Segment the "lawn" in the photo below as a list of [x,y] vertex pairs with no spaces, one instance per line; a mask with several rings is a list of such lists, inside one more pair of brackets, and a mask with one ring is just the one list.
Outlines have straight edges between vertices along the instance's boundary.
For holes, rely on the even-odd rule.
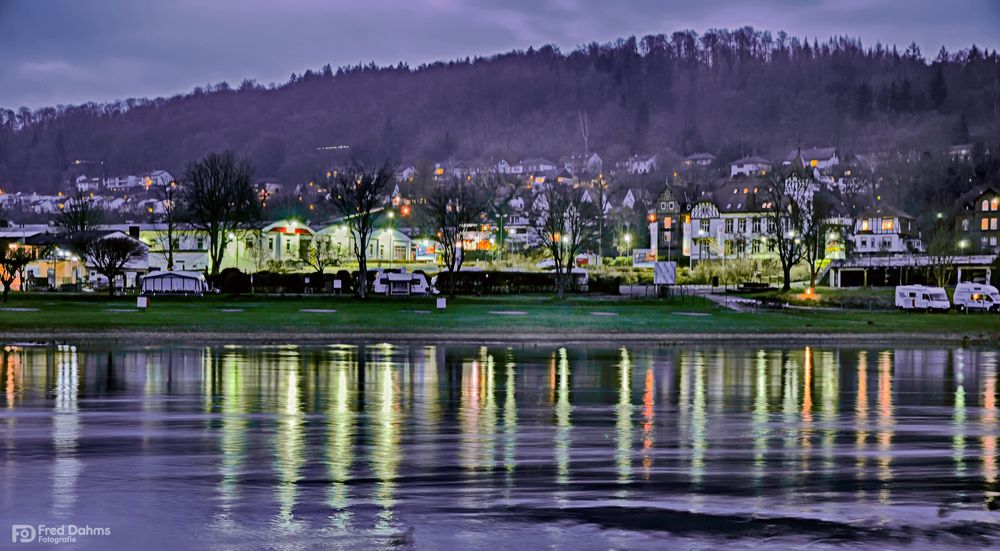
[[595,335],[618,333],[669,335],[691,333],[731,334],[746,333],[814,334],[843,333],[905,333],[967,335],[988,340],[1000,337],[1000,315],[974,314],[909,314],[892,311],[765,311],[749,313],[726,311],[695,296],[668,301],[624,299],[617,297],[570,297],[562,302],[546,295],[525,295],[510,297],[461,297],[450,302],[445,312],[436,311],[433,298],[390,299],[381,297],[363,301],[350,298],[312,297],[252,297],[154,298],[148,311],[137,311],[134,298],[109,301],[103,297],[42,295],[14,295],[9,303],[0,305],[0,338],[25,332],[96,331],[131,330],[162,333],[213,332],[239,334],[285,333],[289,335],[323,333],[349,335],[358,333],[479,335],[528,337],[540,335]]

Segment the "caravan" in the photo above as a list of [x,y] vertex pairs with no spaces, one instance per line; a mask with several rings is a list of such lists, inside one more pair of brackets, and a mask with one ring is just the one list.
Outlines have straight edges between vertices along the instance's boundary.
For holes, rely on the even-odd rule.
[[950,309],[951,304],[945,291],[939,287],[932,287],[920,285],[908,285],[904,286],[897,286],[895,292],[895,306],[900,309],[907,310],[940,311],[946,312]]
[[957,285],[954,295],[954,302],[957,309],[961,311],[996,311],[1000,312],[1000,295],[997,288],[990,285],[968,282],[962,282]]

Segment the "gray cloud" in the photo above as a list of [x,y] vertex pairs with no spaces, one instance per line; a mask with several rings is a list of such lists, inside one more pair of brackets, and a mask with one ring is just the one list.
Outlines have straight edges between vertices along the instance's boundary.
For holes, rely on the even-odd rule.
[[748,25],[822,40],[831,35],[859,36],[867,45],[878,41],[904,46],[914,39],[930,57],[943,45],[952,50],[975,44],[1000,49],[1000,4],[994,0],[913,1],[909,0],[753,0],[733,3],[720,0],[464,0],[369,0],[365,2],[304,0],[154,1],[87,0],[0,0],[0,105],[10,107],[78,103],[130,97],[172,95],[206,83],[254,78],[263,83],[285,81],[289,74],[329,63],[335,66],[372,61],[383,64],[405,61],[413,65],[428,61],[493,53],[552,42],[567,50],[588,42],[689,28],[697,30]]

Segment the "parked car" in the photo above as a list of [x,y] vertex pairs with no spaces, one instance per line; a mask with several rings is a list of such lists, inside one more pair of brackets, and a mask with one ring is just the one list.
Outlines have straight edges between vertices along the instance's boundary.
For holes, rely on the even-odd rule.
[[961,311],[996,311],[1000,312],[1000,293],[995,286],[970,282],[961,282],[956,287],[953,298],[956,308]]
[[895,306],[900,309],[907,310],[940,311],[946,312],[950,310],[951,304],[946,293],[943,288],[918,285],[907,285],[905,286],[897,286],[895,293]]

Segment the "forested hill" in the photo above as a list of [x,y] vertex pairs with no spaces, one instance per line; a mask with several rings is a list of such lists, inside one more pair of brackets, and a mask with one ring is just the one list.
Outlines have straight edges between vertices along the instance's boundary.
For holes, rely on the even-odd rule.
[[589,148],[610,161],[634,153],[687,154],[703,150],[717,153],[723,162],[748,153],[778,156],[797,144],[817,146],[836,145],[846,152],[928,149],[968,140],[968,133],[993,139],[1000,131],[1000,56],[973,46],[955,54],[944,51],[925,56],[914,45],[902,51],[838,36],[823,43],[744,28],[733,31],[682,32],[591,44],[566,53],[549,46],[487,57],[436,63],[415,68],[363,66],[305,72],[280,85],[265,87],[248,80],[239,85],[217,84],[167,99],[136,99],[107,104],[0,111],[0,188],[54,189],[61,171],[75,159],[104,160],[108,175],[158,168],[177,170],[208,152],[231,148],[252,158],[259,174],[298,182],[331,161],[330,153],[316,148],[347,143],[354,155],[413,163],[450,159],[556,157],[585,150],[579,120],[589,120]]

